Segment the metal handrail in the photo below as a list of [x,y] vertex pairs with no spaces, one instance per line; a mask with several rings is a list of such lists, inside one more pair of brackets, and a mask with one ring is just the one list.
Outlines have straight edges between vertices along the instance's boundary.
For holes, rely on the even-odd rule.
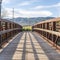
[[15,29],[11,29],[0,31],[0,35],[7,33],[11,31],[18,30],[22,28],[13,28]]
[[60,33],[58,32],[45,29],[38,28],[34,28],[35,30],[39,30],[47,32],[55,35],[60,36]]

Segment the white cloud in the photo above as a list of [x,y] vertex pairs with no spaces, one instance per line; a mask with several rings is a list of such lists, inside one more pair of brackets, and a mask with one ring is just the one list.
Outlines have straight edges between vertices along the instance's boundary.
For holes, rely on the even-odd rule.
[[44,17],[51,16],[53,14],[49,11],[20,11],[21,15],[22,13],[21,17]]
[[[17,17],[29,17],[27,18],[34,17],[44,17],[51,16],[53,14],[49,11],[30,11],[18,9],[15,9],[14,15],[15,19]],[[12,18],[13,11],[12,13],[13,10],[9,8],[6,9],[8,14],[7,17]]]
[[2,0],[2,3],[5,4],[10,2],[10,0]]
[[6,14],[7,15],[2,18],[12,18],[12,12],[13,10],[9,8],[6,8],[2,10],[2,13],[3,15],[5,10],[6,12],[5,11]]
[[44,6],[40,6],[42,5],[37,6],[34,8],[32,9],[42,9],[49,8],[60,7],[60,1],[59,3],[52,5]]
[[24,2],[23,2],[17,5],[20,6],[30,5],[30,2],[26,1]]
[[17,6],[24,6],[29,5],[35,2],[38,2],[38,0],[28,0],[30,1],[25,1],[18,4]]

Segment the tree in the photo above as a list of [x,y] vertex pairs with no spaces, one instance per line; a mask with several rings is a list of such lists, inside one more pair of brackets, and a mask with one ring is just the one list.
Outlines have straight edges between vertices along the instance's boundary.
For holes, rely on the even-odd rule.
[[8,13],[7,10],[3,9],[2,8],[1,18],[3,18],[7,17]]

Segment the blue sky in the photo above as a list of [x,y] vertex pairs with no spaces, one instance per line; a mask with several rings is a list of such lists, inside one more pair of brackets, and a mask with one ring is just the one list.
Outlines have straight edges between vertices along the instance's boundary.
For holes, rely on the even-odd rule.
[[2,4],[2,8],[4,8],[7,12],[7,17],[12,18],[12,11],[14,7],[14,17],[29,17],[27,18],[34,17],[45,17],[49,16],[50,18],[50,16],[55,17],[59,17],[60,15],[60,0],[3,0]]

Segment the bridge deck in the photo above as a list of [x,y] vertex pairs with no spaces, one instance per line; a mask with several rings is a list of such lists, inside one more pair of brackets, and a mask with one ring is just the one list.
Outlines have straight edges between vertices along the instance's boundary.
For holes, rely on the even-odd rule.
[[60,60],[60,53],[57,52],[56,49],[52,48],[49,44],[40,37],[37,33],[33,32],[22,32],[20,33],[12,39],[9,43],[9,44],[6,45],[4,49],[0,52],[0,60]]

